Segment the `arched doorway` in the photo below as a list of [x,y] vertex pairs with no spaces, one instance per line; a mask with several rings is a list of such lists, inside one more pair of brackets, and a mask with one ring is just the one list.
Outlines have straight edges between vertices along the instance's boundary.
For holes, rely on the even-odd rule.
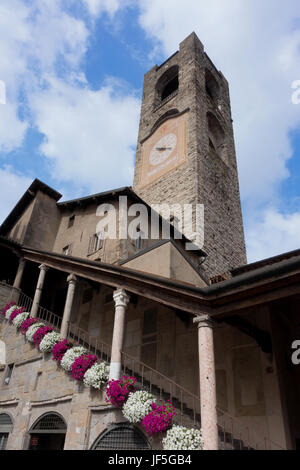
[[1,413],[0,416],[0,450],[5,450],[6,448],[8,438],[13,429],[13,422],[10,416],[6,413]]
[[29,450],[64,450],[65,436],[67,429],[66,424],[64,420],[59,414],[55,413],[47,413],[38,419],[32,427],[29,433],[30,435]]
[[108,429],[103,432],[96,440],[92,446],[90,450],[147,450],[151,449],[150,445],[143,433],[133,426],[127,423],[123,424],[117,424],[112,426]]

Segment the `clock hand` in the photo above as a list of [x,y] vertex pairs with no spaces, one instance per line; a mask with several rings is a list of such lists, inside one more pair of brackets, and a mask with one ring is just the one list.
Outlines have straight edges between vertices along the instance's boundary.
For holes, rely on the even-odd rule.
[[158,147],[160,148],[156,148],[156,150],[161,151],[169,150],[173,149],[170,147]]

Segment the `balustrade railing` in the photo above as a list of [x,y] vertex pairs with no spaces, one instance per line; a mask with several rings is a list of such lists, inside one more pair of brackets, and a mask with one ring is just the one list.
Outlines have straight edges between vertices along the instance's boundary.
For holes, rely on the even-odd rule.
[[67,339],[71,340],[75,342],[79,345],[83,346],[87,349],[89,353],[97,355],[98,358],[103,361],[110,362],[111,352],[111,346],[102,341],[97,337],[89,335],[89,333],[84,330],[74,323],[70,323],[68,329],[67,335]]
[[46,325],[52,326],[55,331],[60,332],[61,325],[62,321],[62,318],[48,310],[40,306],[38,308],[37,317],[42,320]]
[[175,408],[175,413],[174,422],[179,425],[187,425],[198,428],[200,427],[200,398],[163,374],[142,362],[138,361],[126,353],[122,351],[122,366],[123,374],[131,374],[136,378],[139,388],[148,390],[156,395],[160,402],[165,402],[170,399]]
[[232,416],[228,413],[217,407],[218,421],[218,430],[220,446],[221,450],[284,450],[284,448],[279,444],[275,442],[267,436],[261,436],[249,426],[243,424],[239,419]]
[[18,306],[23,307],[24,307],[27,312],[30,312],[32,307],[33,300],[21,291],[20,292],[19,297],[17,302]]

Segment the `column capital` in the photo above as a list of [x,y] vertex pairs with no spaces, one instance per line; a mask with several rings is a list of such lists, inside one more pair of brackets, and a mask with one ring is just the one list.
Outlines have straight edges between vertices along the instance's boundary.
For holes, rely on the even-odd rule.
[[127,307],[128,304],[130,299],[128,295],[124,289],[119,289],[114,291],[113,296],[115,302],[115,306],[117,307],[120,306]]
[[40,270],[43,271],[47,272],[49,269],[49,267],[44,264],[41,264],[39,267]]
[[67,282],[70,283],[74,283],[74,285],[77,281],[77,278],[72,272],[67,278]]
[[215,323],[211,316],[206,314],[205,314],[197,316],[193,319],[193,323],[196,324],[197,324],[198,328],[204,327],[213,328],[213,327]]

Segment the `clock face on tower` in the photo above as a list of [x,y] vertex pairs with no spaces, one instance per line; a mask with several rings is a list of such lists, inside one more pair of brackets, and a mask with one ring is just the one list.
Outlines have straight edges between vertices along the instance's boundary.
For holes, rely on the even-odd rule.
[[142,188],[150,184],[159,179],[164,175],[186,162],[186,129],[187,113],[184,114],[174,117],[165,122],[142,143],[142,159],[141,166],[139,187]]

